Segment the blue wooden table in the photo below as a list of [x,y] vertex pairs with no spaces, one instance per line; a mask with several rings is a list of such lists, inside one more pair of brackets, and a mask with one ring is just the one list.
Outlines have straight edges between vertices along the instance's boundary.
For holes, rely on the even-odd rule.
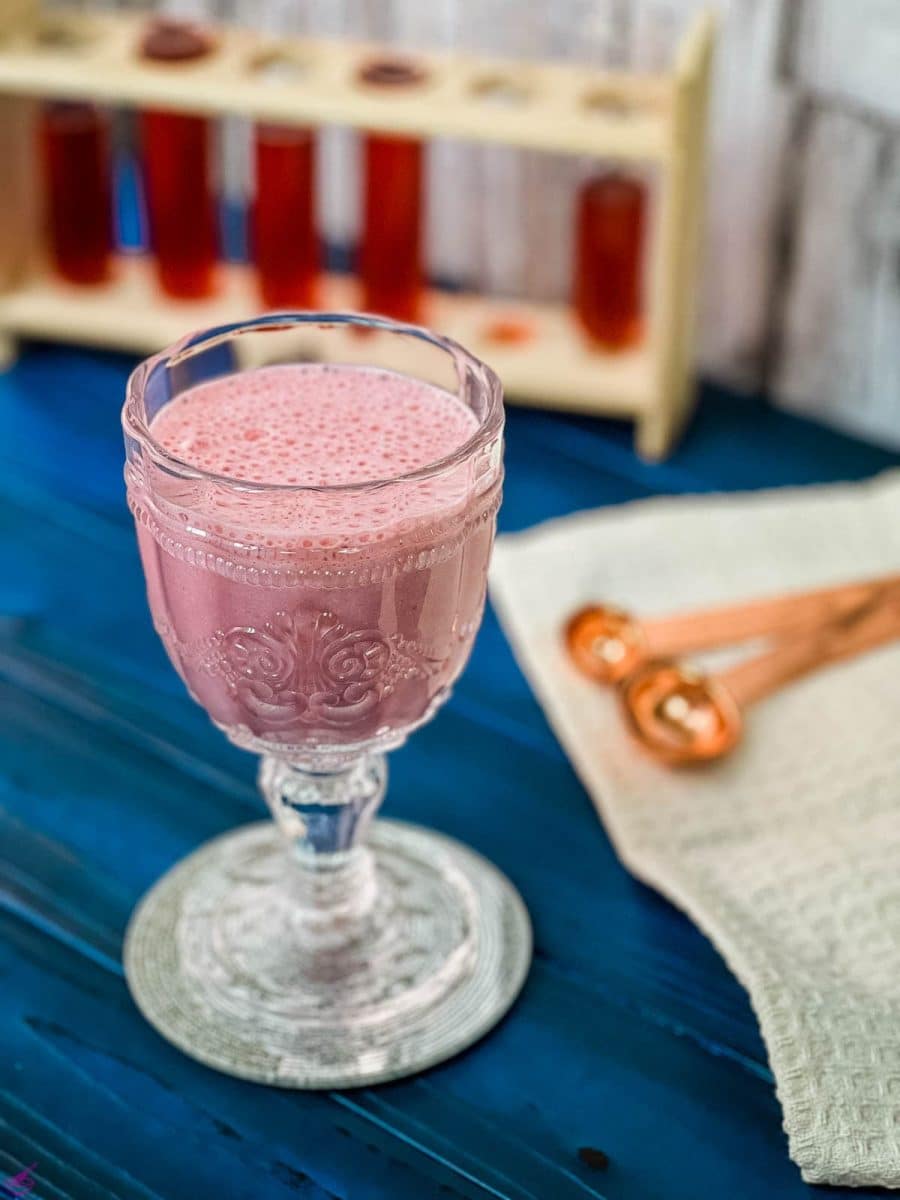
[[[284,1093],[219,1076],[168,1047],[140,1018],[127,995],[120,960],[122,932],[137,897],[169,866],[210,836],[262,815],[251,758],[228,745],[187,697],[150,626],[131,523],[123,499],[118,416],[129,359],[70,349],[31,347],[0,383],[0,765],[2,896],[0,962],[0,1177],[34,1163],[36,1198],[127,1200],[217,1198],[399,1200],[470,1197],[512,1200],[779,1200],[812,1195],[789,1160],[765,1052],[746,996],[707,941],[683,916],[625,873],[517,668],[492,613],[488,613],[470,666],[448,707],[393,758],[387,813],[435,826],[471,843],[505,870],[520,888],[534,919],[537,955],[521,1001],[500,1028],[463,1056],[406,1083],[342,1094]],[[510,413],[503,529],[518,529],[550,516],[662,492],[708,491],[864,477],[897,459],[750,402],[708,390],[689,438],[669,464],[651,468],[633,457],[628,429],[609,423],[514,410]]]

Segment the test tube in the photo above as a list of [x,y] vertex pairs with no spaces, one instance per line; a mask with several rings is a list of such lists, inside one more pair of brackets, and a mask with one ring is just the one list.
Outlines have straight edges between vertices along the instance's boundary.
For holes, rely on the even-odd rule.
[[77,284],[99,284],[110,276],[113,240],[111,202],[111,171],[108,115],[92,104],[80,102],[50,102],[41,109],[40,124],[46,195],[49,252],[54,268],[62,278]]
[[[202,116],[157,110],[144,110],[140,117],[143,178],[150,241],[160,285],[169,296],[188,299],[205,297],[213,292],[217,254],[217,213],[212,181],[211,121]],[[141,56],[146,60],[169,63],[189,62],[209,54],[215,45],[206,31],[185,22],[163,19],[152,21],[141,43]]]
[[253,211],[252,246],[263,301],[270,307],[310,307],[314,302],[319,265],[319,250],[314,216],[315,172],[315,136],[310,129],[269,124],[258,124],[255,133],[256,192]]
[[[358,270],[364,309],[403,320],[416,320],[420,316],[423,286],[423,274],[421,256],[423,213],[423,145],[418,139],[379,132],[366,134],[364,146],[364,170],[365,178],[363,228]],[[399,59],[381,59],[368,63],[359,73],[359,80],[368,86],[393,89],[418,86],[425,80],[425,73],[415,64]]]
[[623,350],[637,344],[643,333],[642,285],[646,208],[646,188],[642,182],[617,172],[609,172],[588,180],[581,189],[578,200],[573,299],[576,314],[586,332],[597,345],[608,351]]

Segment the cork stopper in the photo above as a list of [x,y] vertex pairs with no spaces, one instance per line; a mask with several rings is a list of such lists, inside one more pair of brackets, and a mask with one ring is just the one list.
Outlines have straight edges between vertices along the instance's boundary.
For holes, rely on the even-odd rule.
[[415,86],[422,84],[427,78],[427,72],[421,65],[410,59],[395,57],[383,56],[370,59],[360,67],[357,73],[357,81],[370,86],[392,88]]
[[141,57],[155,61],[180,62],[193,60],[205,56],[215,48],[215,39],[209,31],[196,24],[164,17],[152,20],[146,28],[140,44]]

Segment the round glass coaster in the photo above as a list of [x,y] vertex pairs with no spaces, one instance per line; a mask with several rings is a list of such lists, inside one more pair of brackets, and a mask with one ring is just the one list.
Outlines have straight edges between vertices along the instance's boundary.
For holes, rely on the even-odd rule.
[[439,1063],[472,1044],[499,1021],[521,990],[531,958],[531,925],[519,893],[491,863],[455,840],[407,823],[377,820],[366,842],[375,859],[377,897],[370,915],[348,942],[338,926],[332,947],[317,937],[315,954],[308,951],[310,910],[298,905],[291,884],[297,868],[289,845],[270,821],[247,826],[209,842],[169,871],[145,896],[134,913],[126,935],[124,958],[127,983],[142,1014],[161,1034],[187,1054],[225,1073],[277,1086],[311,1089],[353,1087],[396,1079]]

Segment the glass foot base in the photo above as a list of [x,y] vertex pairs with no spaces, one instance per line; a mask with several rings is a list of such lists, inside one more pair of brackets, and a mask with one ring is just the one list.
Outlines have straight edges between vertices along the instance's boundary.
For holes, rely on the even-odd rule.
[[342,1088],[396,1079],[445,1060],[485,1034],[509,1008],[522,986],[531,959],[531,931],[524,903],[507,879],[486,860],[452,839],[411,825],[385,820],[374,822],[367,842],[375,861],[378,894],[371,912],[344,937],[338,927],[333,945],[310,939],[309,910],[298,905],[293,885],[298,869],[288,844],[270,822],[251,825],[211,841],[172,869],[142,900],[127,931],[124,956],[128,985],[141,1012],[164,1037],[201,1062],[232,1075],[288,1088]]

